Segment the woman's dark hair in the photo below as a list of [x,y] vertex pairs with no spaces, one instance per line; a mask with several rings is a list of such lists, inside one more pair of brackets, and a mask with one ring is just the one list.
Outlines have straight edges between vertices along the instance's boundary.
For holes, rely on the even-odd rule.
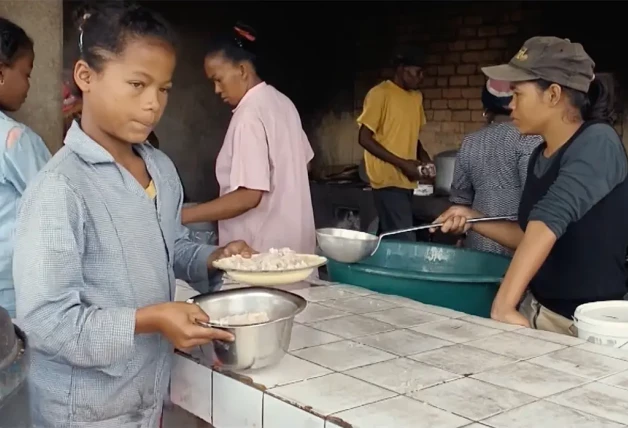
[[221,52],[225,57],[234,62],[240,62],[247,61],[253,64],[256,71],[258,67],[257,42],[257,36],[256,32],[253,28],[242,23],[238,22],[231,31],[226,34],[221,35],[210,41],[206,55],[213,55]]
[[33,50],[33,41],[22,28],[9,20],[5,18],[0,17],[0,63],[10,66],[23,54]]
[[[599,120],[613,125],[616,118],[615,113],[614,94],[608,82],[602,79],[596,77],[591,83],[587,93],[561,86],[563,93],[565,93],[573,106],[577,109],[581,117],[584,121]],[[536,81],[537,85],[543,90],[547,89],[554,83],[541,79]]]
[[482,92],[481,98],[482,104],[486,112],[491,113],[494,115],[504,115],[508,116],[511,112],[510,108],[508,107],[513,97],[499,97],[491,94],[485,85]]
[[159,15],[147,8],[136,4],[125,4],[119,1],[111,2],[99,2],[88,4],[77,10],[76,15],[79,33],[78,44],[79,53],[78,57],[86,62],[91,67],[97,71],[101,71],[104,64],[110,57],[121,54],[124,50],[129,40],[133,38],[148,37],[159,39],[173,46],[176,44],[176,37],[169,24]]

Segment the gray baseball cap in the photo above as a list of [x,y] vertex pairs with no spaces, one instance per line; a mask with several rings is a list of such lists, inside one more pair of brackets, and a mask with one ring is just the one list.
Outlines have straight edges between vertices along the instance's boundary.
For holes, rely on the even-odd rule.
[[594,72],[595,63],[586,52],[581,44],[572,42],[567,39],[553,37],[537,36],[527,40],[517,54],[506,64],[481,68],[482,72],[490,79],[518,82],[528,81],[541,79],[583,92],[588,92],[590,84],[595,77]]

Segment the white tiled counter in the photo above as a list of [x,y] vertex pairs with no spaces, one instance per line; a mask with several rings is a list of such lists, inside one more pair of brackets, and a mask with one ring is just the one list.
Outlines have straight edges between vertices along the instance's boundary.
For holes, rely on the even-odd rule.
[[628,427],[628,352],[589,344],[575,338],[511,326],[394,296],[383,295],[359,288],[342,285],[305,285],[291,289],[308,300],[308,308],[296,318],[289,354],[276,366],[251,372],[230,373],[205,367],[199,355],[178,354],[172,376],[172,402],[219,428],[483,428],[611,428]]

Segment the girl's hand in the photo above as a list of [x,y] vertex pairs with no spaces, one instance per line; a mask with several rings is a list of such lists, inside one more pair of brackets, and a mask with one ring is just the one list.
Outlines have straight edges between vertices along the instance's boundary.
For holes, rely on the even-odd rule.
[[248,258],[257,253],[257,252],[250,247],[248,245],[245,241],[240,240],[231,242],[224,247],[223,247],[216,251],[218,252],[216,260],[218,259],[230,257],[236,255],[240,255],[243,257]]
[[[481,217],[482,214],[468,207],[460,205],[454,205],[441,214],[432,224],[444,223],[440,230],[444,233],[461,234],[465,233],[470,229],[472,225],[467,223],[468,219]],[[432,228],[429,231],[433,233],[438,229]]]
[[[178,350],[206,344],[213,340],[234,341],[233,335],[225,331],[201,326],[196,322],[209,322],[209,316],[196,304],[181,302],[170,302],[139,309],[136,316],[136,332],[158,332],[168,339]],[[144,328],[139,327],[142,323]]]
[[230,257],[236,255],[241,255],[242,257],[249,258],[254,254],[258,253],[248,246],[247,242],[241,241],[234,241],[230,243],[223,247],[219,248],[211,254],[207,261],[207,264],[210,269],[213,269],[213,262],[221,259]]

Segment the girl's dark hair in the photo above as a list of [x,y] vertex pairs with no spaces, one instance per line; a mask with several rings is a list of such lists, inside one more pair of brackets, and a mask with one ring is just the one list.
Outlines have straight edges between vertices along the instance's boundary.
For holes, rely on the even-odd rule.
[[85,61],[91,67],[97,71],[102,70],[103,65],[110,57],[122,54],[129,40],[135,37],[150,37],[162,40],[175,47],[176,37],[169,24],[161,16],[147,8],[133,3],[127,4],[119,1],[111,2],[103,2],[99,1],[88,4],[77,10],[76,15],[79,34],[78,41],[79,58]]
[[[591,83],[587,93],[561,86],[562,90],[567,96],[572,104],[578,111],[581,117],[584,121],[599,120],[613,125],[616,118],[615,111],[614,94],[612,89],[607,81],[596,77]],[[537,85],[543,90],[547,89],[554,83],[541,79],[536,81]]]
[[0,17],[0,63],[10,66],[24,53],[33,50],[33,41],[22,28],[9,20],[5,18]]
[[231,31],[215,38],[210,41],[206,55],[213,55],[221,52],[225,57],[234,62],[241,62],[246,61],[251,62],[256,70],[258,66],[257,43],[257,35],[255,30],[251,27],[238,21]]
[[482,92],[481,98],[482,104],[486,112],[491,113],[495,115],[504,115],[508,116],[511,112],[510,108],[508,107],[513,97],[499,97],[491,94],[485,85]]

